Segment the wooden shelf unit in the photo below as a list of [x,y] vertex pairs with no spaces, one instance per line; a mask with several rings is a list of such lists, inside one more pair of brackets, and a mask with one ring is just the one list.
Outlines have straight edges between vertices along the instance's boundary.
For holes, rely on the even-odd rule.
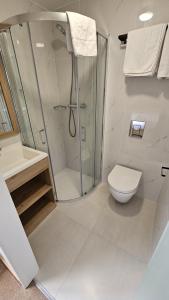
[[32,166],[19,173],[11,178],[6,182],[8,187],[11,192],[11,195],[19,216],[24,227],[25,231],[28,235],[39,225],[56,206],[56,201],[55,203],[53,192],[49,168],[48,159],[46,158]]
[[[51,213],[56,206],[57,205],[53,202],[47,199],[48,195],[46,193],[46,195],[42,197],[40,201],[36,202],[30,209],[30,210],[25,212],[21,217],[21,221],[24,227],[26,234],[28,235],[32,232],[33,232],[36,227]],[[31,220],[30,217],[30,213],[31,215]]]

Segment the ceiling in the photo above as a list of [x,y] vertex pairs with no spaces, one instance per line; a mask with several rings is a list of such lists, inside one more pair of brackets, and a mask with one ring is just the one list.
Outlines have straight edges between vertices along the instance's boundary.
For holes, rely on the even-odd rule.
[[47,9],[54,10],[58,9],[74,2],[76,2],[76,0],[32,0],[32,2],[36,3],[43,7]]

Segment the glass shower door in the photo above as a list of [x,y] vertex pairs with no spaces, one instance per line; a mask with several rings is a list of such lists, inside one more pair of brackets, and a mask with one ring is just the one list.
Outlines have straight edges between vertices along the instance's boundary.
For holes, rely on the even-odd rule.
[[96,185],[101,181],[102,171],[102,153],[103,137],[103,133],[104,111],[105,93],[106,77],[106,73],[107,51],[107,45],[108,41],[105,37],[98,33],[97,36],[98,49],[97,62],[97,71],[96,96],[97,94],[96,101],[96,121],[95,148],[95,185]]
[[82,190],[82,194],[86,194],[94,186],[100,182],[101,178],[102,154],[103,126],[104,103],[105,83],[106,66],[107,48],[107,39],[98,33],[97,36],[98,53],[97,57],[78,57],[78,74],[79,96],[78,100],[79,102],[79,114],[80,132],[79,132],[81,144],[81,172]]
[[81,176],[82,180],[82,194],[86,194],[94,185],[95,169],[94,170],[95,164],[95,125],[96,127],[95,121],[96,99],[96,57],[78,57],[78,71],[79,93],[79,108],[80,130],[81,152],[81,172],[82,172]]
[[102,140],[105,75],[106,47],[106,40],[98,34],[98,57],[80,57],[76,58],[67,50],[66,37],[66,24],[61,25],[53,21],[32,21],[29,23],[18,24],[13,26],[5,33],[1,33],[0,38],[0,45],[7,71],[20,126],[23,142],[26,145],[49,153],[54,182],[57,192],[58,200],[66,200],[78,198],[86,193],[100,181],[101,172]]

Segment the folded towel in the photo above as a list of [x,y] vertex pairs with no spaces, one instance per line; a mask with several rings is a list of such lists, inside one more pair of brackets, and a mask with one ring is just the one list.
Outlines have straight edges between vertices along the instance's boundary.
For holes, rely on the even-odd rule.
[[70,52],[74,52],[75,56],[97,56],[97,43],[96,28],[96,24],[95,20],[80,14],[72,12],[67,12],[68,22],[67,30],[66,34],[67,38],[67,43],[68,51]]
[[158,71],[157,76],[158,79],[162,78],[166,78],[169,79],[169,29],[168,27],[166,34],[163,47],[162,52],[161,58]]
[[128,36],[127,45],[124,64],[123,73],[124,71],[125,76],[153,76],[157,71],[163,43],[167,26],[167,24],[160,24],[149,27],[143,28],[129,32]]

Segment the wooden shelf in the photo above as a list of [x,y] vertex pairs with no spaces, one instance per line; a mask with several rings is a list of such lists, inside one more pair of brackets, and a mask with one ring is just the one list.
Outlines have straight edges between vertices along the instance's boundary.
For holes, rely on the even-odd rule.
[[45,197],[45,195],[42,199],[30,208],[31,212],[31,219],[28,212],[28,211],[20,217],[26,233],[28,236],[44,219],[55,209],[56,205],[56,203],[51,201],[47,201]]
[[34,191],[29,192],[27,196],[17,207],[17,211],[19,215],[20,215],[26,211],[28,209],[35,203],[43,196],[52,189],[52,187],[46,184],[43,185],[36,188],[38,189]]
[[7,181],[7,185],[11,194],[13,201],[19,216],[27,234],[29,235],[46,217],[56,206],[56,202],[55,202],[49,168],[48,160],[47,158],[40,161],[34,165],[22,171],[16,175],[12,177]]

